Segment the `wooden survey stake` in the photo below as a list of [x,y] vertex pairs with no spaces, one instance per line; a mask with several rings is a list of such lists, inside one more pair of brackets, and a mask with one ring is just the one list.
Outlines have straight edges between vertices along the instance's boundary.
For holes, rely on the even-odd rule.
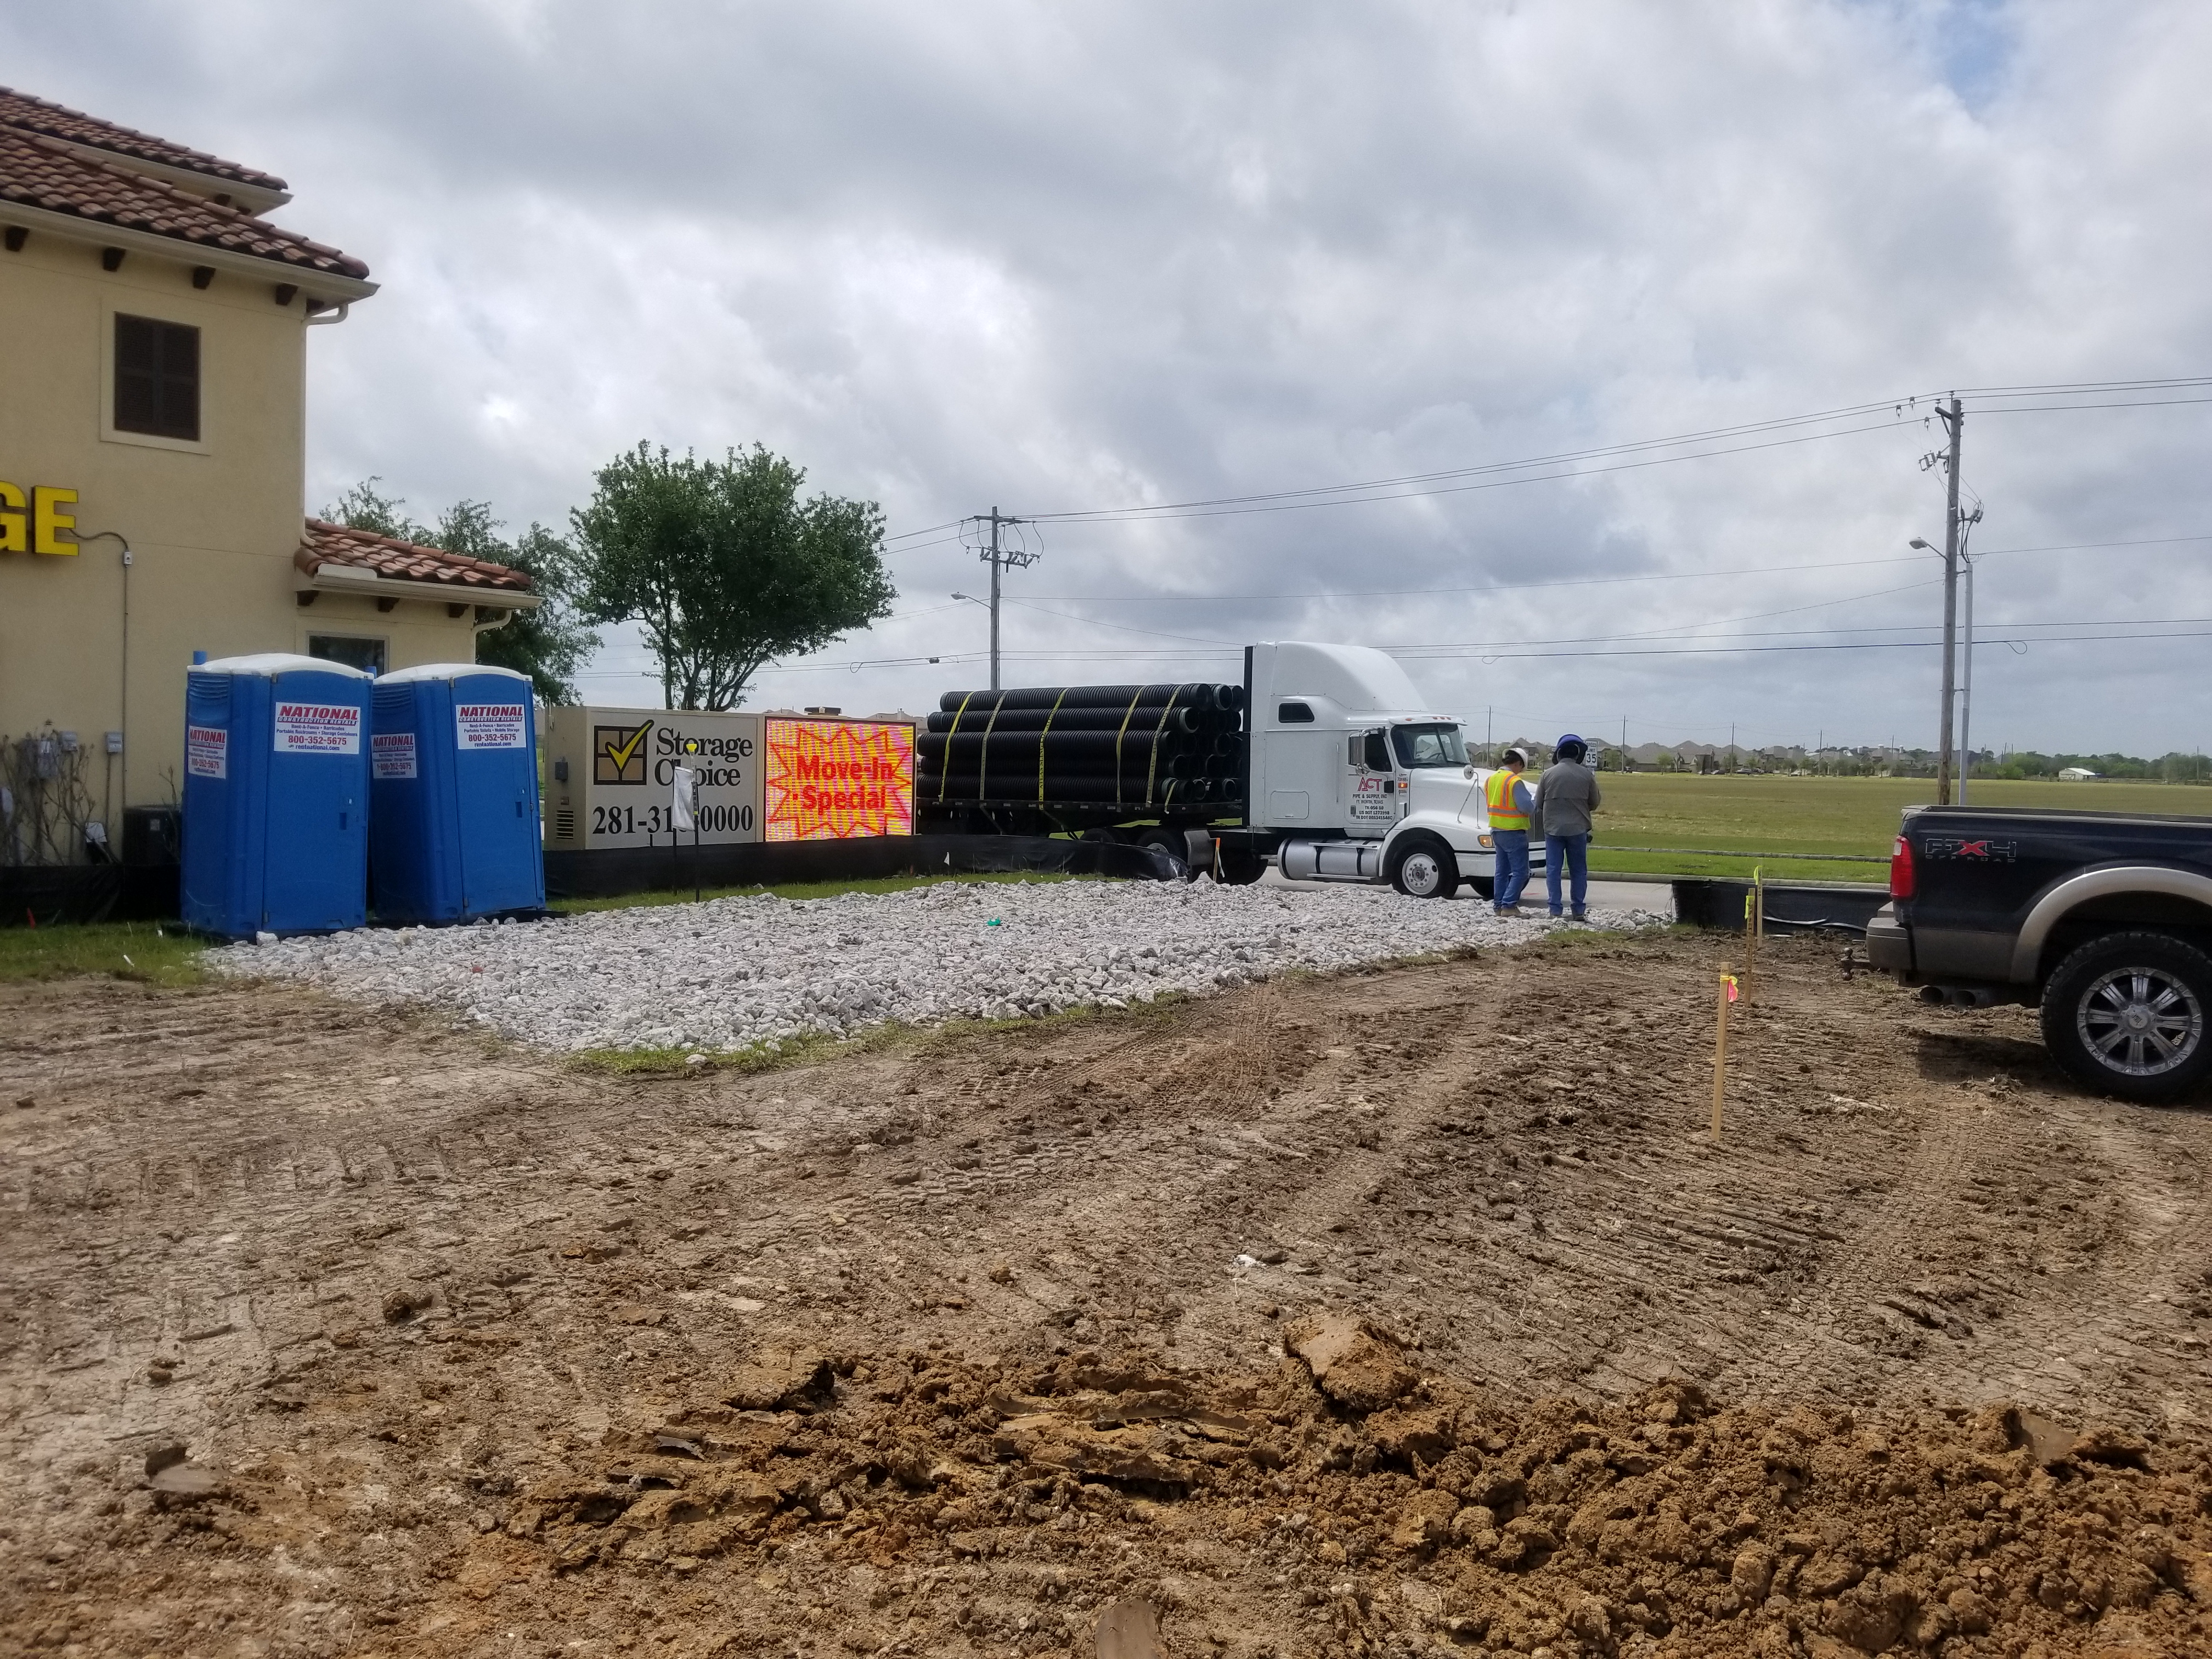
[[1755,866],[1753,880],[1746,898],[1744,930],[1745,939],[1745,964],[1741,978],[1741,995],[1747,1003],[1751,999],[1754,970],[1758,962],[1758,950],[1764,933],[1764,915],[1762,866]]

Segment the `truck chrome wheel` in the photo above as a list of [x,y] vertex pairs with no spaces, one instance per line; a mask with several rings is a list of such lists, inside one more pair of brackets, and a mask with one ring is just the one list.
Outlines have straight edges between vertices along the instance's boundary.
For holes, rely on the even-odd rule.
[[2156,968],[2124,968],[2105,974],[2091,985],[2077,1004],[2076,1026],[2083,1042],[2104,1064],[2130,1077],[2155,1077],[2185,1063],[2204,1041],[2204,1012],[2202,1006],[2184,981]]
[[1392,884],[1401,893],[1410,896],[1429,898],[1449,897],[1458,883],[1455,860],[1449,850],[1423,837],[1396,855],[1391,874]]
[[2212,1075],[2212,1036],[2206,1030],[2208,1010],[2212,1010],[2212,957],[2191,940],[2158,931],[2130,929],[2090,939],[2074,949],[2053,970],[2043,990],[2041,1021],[2045,1039],[2054,1058],[2082,1085],[2096,1091],[2143,1102],[2175,1100],[2197,1090]]

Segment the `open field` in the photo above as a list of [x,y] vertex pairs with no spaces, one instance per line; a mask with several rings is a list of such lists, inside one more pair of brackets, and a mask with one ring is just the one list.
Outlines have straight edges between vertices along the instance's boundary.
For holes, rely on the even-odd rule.
[[[1756,860],[1751,858],[1687,857],[1616,851],[1619,846],[1719,849],[1769,854],[1853,854],[1880,862],[1805,862],[1795,858],[1767,865],[1767,879],[1883,883],[1887,862],[1905,805],[1933,802],[1932,780],[1642,773],[1605,773],[1601,780],[1605,799],[1591,852],[1593,871],[1618,873],[1748,876]],[[2063,807],[2075,810],[2212,816],[2212,788],[2142,783],[2067,783],[1975,780],[1970,787],[1975,805]]]
[[1443,963],[1289,979],[1125,1012],[896,1036],[781,1071],[611,1078],[429,1020],[267,983],[165,988],[91,979],[0,986],[0,1407],[9,1500],[0,1519],[0,1652],[132,1656],[1090,1656],[1109,1604],[1146,1603],[1174,1659],[1551,1652],[1558,1659],[1852,1659],[1873,1652],[2184,1659],[2212,1645],[2212,1118],[2084,1097],[2048,1066],[2027,1010],[1929,1010],[1807,942],[1778,943],[1734,1028],[1739,1060],[1723,1144],[1704,1139],[1717,939],[1581,933]]

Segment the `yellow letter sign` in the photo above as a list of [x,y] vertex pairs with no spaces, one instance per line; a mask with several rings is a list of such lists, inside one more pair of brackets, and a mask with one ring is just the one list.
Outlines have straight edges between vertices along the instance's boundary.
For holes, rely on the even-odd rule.
[[59,532],[76,530],[76,519],[58,510],[63,507],[74,505],[79,498],[76,490],[49,486],[34,486],[32,491],[33,550],[39,555],[74,555],[79,550],[76,542],[58,540]]

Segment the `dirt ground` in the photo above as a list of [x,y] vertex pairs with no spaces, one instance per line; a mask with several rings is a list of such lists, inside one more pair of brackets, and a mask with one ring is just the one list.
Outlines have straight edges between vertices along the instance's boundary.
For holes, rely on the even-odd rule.
[[1333,979],[1291,979],[1158,1010],[896,1039],[781,1072],[614,1079],[409,1017],[260,985],[170,992],[91,980],[0,991],[0,1651],[137,1655],[930,1655],[1740,1654],[1833,1659],[1881,1650],[2182,1657],[2212,1651],[2211,1115],[2128,1107],[2079,1094],[2045,1060],[2027,1012],[1929,1010],[1808,942],[1775,946],[1736,1018],[1725,1138],[1705,1139],[1718,941],[1672,935],[1578,940]]

